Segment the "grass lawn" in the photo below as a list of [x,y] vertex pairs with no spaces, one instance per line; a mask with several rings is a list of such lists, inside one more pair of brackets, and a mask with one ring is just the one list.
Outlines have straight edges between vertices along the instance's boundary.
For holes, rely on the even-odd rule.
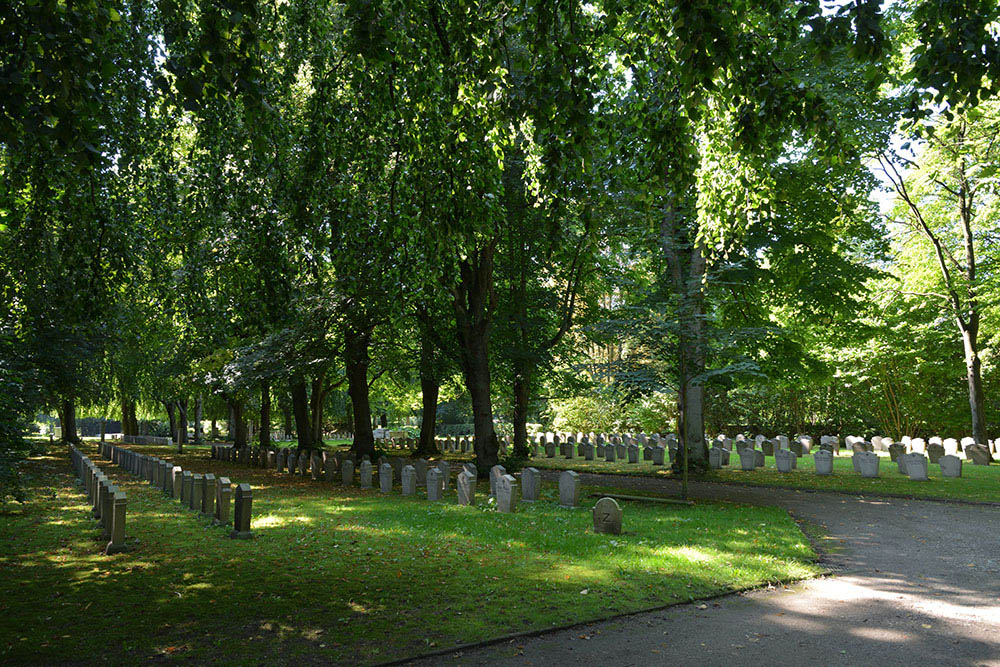
[[1,663],[128,662],[168,656],[193,660],[289,664],[310,661],[373,663],[530,629],[549,627],[755,586],[813,576],[820,571],[807,540],[786,513],[777,509],[709,503],[683,507],[623,502],[625,535],[595,535],[591,528],[592,498],[573,511],[556,506],[557,489],[544,485],[542,502],[520,505],[517,515],[498,514],[486,500],[487,484],[480,484],[475,508],[456,505],[453,484],[441,503],[328,484],[209,459],[201,448],[171,457],[168,448],[142,447],[196,472],[222,473],[254,487],[253,541],[235,540],[148,485],[105,462],[102,467],[128,494],[128,553],[105,557],[81,489],[73,484],[64,448],[31,460],[27,467],[30,501],[24,505],[8,504],[0,515],[0,653]]
[[[692,480],[802,488],[874,495],[898,495],[934,499],[951,499],[994,502],[1000,502],[1000,466],[976,466],[967,461],[963,462],[962,478],[942,478],[937,464],[928,464],[928,482],[915,482],[898,472],[898,466],[886,455],[880,460],[880,478],[867,479],[854,472],[851,457],[842,455],[834,458],[834,474],[830,476],[815,476],[813,455],[799,457],[797,469],[789,473],[778,473],[773,457],[766,457],[765,467],[752,471],[739,470],[739,458],[733,452],[730,466],[726,469],[711,471],[701,476],[691,476]],[[649,462],[631,464],[622,462],[588,461],[579,458],[571,459],[557,458],[534,458],[530,465],[540,469],[571,469],[581,472],[625,474],[670,478],[674,477],[667,466],[654,466]]]

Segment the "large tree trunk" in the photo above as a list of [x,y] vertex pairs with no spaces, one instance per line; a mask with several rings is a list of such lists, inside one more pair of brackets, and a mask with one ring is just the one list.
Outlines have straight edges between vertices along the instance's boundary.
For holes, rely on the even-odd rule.
[[176,403],[173,401],[164,401],[164,405],[168,416],[170,437],[172,442],[178,443],[176,412]]
[[354,441],[352,449],[359,459],[366,454],[374,459],[374,439],[372,429],[372,417],[370,408],[368,379],[370,331],[361,332],[348,328],[345,343],[344,355],[349,394],[353,410],[354,422]]
[[460,280],[453,288],[453,304],[455,311],[461,364],[472,403],[474,430],[474,445],[477,469],[480,476],[487,476],[491,468],[498,463],[499,445],[494,428],[491,397],[491,376],[489,362],[489,336],[495,304],[495,295],[493,283],[493,260],[496,241],[473,253],[459,264]]
[[178,401],[178,439],[177,437],[178,452],[181,452],[183,445],[188,443],[188,422],[187,397]]
[[977,444],[988,445],[985,415],[985,405],[981,375],[981,361],[978,351],[977,331],[962,330],[966,365],[969,400],[972,422],[972,436]]
[[311,393],[310,400],[312,423],[311,421],[312,437],[312,442],[316,445],[323,445],[323,423],[325,396],[326,373],[325,369],[314,377],[311,384]]
[[522,368],[515,370],[513,385],[513,457],[518,458],[528,458],[530,454],[528,446],[527,427],[527,420],[530,397],[530,389],[531,375],[530,370],[524,368],[525,364],[516,364]]
[[292,421],[293,419],[291,405],[286,401],[281,401],[281,408],[283,419],[283,439],[287,439],[293,431],[293,426]]
[[235,435],[236,427],[235,423],[237,418],[235,409],[232,401],[227,401],[228,405],[229,415],[227,422],[227,439],[235,441],[236,433]]
[[259,430],[259,442],[262,447],[267,448],[270,446],[270,437],[271,421],[270,414],[271,410],[270,389],[270,385],[265,381],[261,381],[261,388],[260,427]]
[[239,401],[230,401],[230,407],[233,418],[234,446],[239,448],[248,446],[248,432],[247,423],[244,417],[244,405]]
[[203,403],[202,398],[200,395],[196,398],[195,405],[195,416],[194,439],[195,444],[201,445],[204,440],[204,436],[202,428],[203,414]]
[[77,433],[76,420],[76,411],[74,398],[64,399],[61,403],[61,407],[58,411],[62,430],[62,440],[69,443],[79,444],[80,439]]
[[302,375],[297,375],[292,378],[291,387],[292,404],[297,437],[298,451],[309,450],[312,445],[312,426],[309,414],[309,404],[305,380]]
[[417,450],[417,454],[433,454],[437,451],[434,440],[436,421],[436,415],[440,384],[435,359],[435,349],[433,343],[425,336],[421,343],[420,377],[422,398],[422,417],[420,437]]

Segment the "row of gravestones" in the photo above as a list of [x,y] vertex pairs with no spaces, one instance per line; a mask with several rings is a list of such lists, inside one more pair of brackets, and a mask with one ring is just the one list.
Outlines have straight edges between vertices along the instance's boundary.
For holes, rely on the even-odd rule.
[[83,486],[91,506],[93,515],[102,529],[103,538],[109,540],[105,548],[105,554],[114,554],[125,550],[125,529],[127,502],[126,494],[118,489],[97,466],[76,447],[70,444],[69,449],[71,464],[79,481]]
[[[897,463],[899,472],[916,481],[928,481],[928,457],[918,452],[899,454],[893,461]],[[852,460],[854,471],[868,478],[879,477],[880,458],[877,453],[864,450],[854,451]],[[764,466],[764,453],[749,446],[737,450],[741,471],[751,471]],[[933,462],[938,464],[943,477],[961,477],[962,469],[962,460],[955,455],[945,455]],[[817,475],[833,475],[833,452],[821,448],[814,453],[814,468]],[[793,450],[780,449],[775,452],[775,462],[778,472],[787,473],[797,468],[797,455]],[[719,469],[729,464],[729,451],[717,445],[709,449],[709,466],[714,469]]]
[[[933,437],[928,440],[904,436],[898,443],[887,437],[873,436],[869,442],[858,436],[846,436],[845,445],[853,451],[889,452],[894,462],[896,453],[926,453],[933,464],[944,455],[962,456],[978,465],[987,465],[993,462],[991,452],[996,453],[997,441],[990,441],[988,445],[976,445],[971,437],[964,438],[960,441],[950,438]],[[791,441],[787,436],[779,435],[772,439],[757,434],[752,441],[769,456],[779,449],[789,449],[800,456],[809,454],[813,446],[813,438],[807,435],[796,435]],[[716,436],[714,442],[726,449],[738,448],[750,440],[741,434],[736,436],[735,440],[723,435]],[[820,439],[820,448],[839,454],[841,447],[839,436],[823,435]]]
[[171,445],[172,441],[170,437],[166,437],[139,435],[121,435],[121,441],[126,444],[148,445]]
[[228,477],[216,478],[213,473],[202,474],[186,471],[168,461],[136,452],[110,443],[100,443],[99,450],[102,457],[163,491],[167,496],[180,500],[181,506],[200,513],[202,517],[211,518],[214,525],[227,526],[230,522],[230,505],[233,498],[232,529],[230,537],[237,539],[248,539],[252,537],[251,522],[253,493],[249,484],[244,483],[236,486],[234,496],[232,485]]
[[[392,493],[395,481],[400,483],[402,496],[416,496],[419,488],[425,488],[427,501],[441,501],[449,487],[451,464],[447,461],[438,461],[433,466],[425,459],[416,459],[411,464],[397,457],[380,457],[378,471],[380,493]],[[289,450],[275,452],[273,457],[257,453],[256,457],[275,461],[274,469],[281,473],[286,468],[290,474],[308,475],[314,480],[335,481],[338,469],[341,483],[346,487],[354,484],[354,460],[341,452],[317,451],[300,453]],[[495,465],[490,472],[490,495],[495,498],[498,511],[502,513],[516,513],[518,482],[502,465]],[[594,510],[594,527],[596,532],[619,534],[621,530],[621,510],[612,498],[600,500]],[[474,464],[465,462],[456,479],[456,498],[459,505],[475,505],[475,494],[478,472]],[[574,471],[565,471],[560,475],[559,488],[560,506],[576,508],[579,504],[580,486],[579,475]],[[523,469],[521,476],[521,501],[532,502],[539,500],[541,488],[541,474],[536,468]],[[245,461],[241,461],[242,454],[231,451],[236,448],[218,445],[212,448],[212,457],[224,460],[234,460],[253,464],[254,457],[248,454]],[[372,488],[372,463],[364,456],[360,466],[359,484],[361,488]]]
[[656,466],[663,465],[668,461],[673,464],[677,450],[677,442],[665,439],[656,444],[651,444],[651,440],[642,446],[634,441],[626,444],[613,435],[611,442],[606,443],[600,440],[593,444],[586,435],[578,444],[572,435],[565,441],[554,440],[543,443],[531,443],[531,453],[533,457],[555,458],[557,451],[559,456],[571,460],[577,458],[581,458],[587,461],[602,459],[609,463],[619,460],[632,464],[648,461]]

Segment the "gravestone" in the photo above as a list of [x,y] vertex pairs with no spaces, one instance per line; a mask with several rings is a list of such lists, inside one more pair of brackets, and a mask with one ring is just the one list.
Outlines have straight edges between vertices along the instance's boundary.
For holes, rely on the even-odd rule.
[[927,453],[930,463],[939,463],[940,458],[946,455],[944,448],[941,444],[933,442],[927,446]]
[[111,538],[105,549],[105,554],[109,555],[121,552],[126,550],[125,540],[126,538],[125,530],[127,502],[125,493],[120,491],[115,491],[112,497]]
[[560,506],[568,508],[573,508],[579,506],[580,485],[579,474],[574,471],[565,471],[561,473],[559,480],[559,490]]
[[189,501],[189,509],[193,511],[200,511],[202,502],[203,484],[204,476],[201,474],[194,474],[192,477],[192,482],[191,495]]
[[232,490],[230,481],[228,477],[221,477],[217,479],[215,493],[216,502],[213,523],[215,525],[225,525],[229,523],[229,516]]
[[740,457],[741,470],[746,471],[753,471],[756,467],[756,459],[755,450],[745,448],[738,451],[739,459]]
[[858,471],[863,478],[877,478],[879,475],[879,469],[880,457],[873,452],[860,452],[853,454]]
[[318,452],[313,452],[310,458],[310,475],[314,481],[319,481],[323,475],[322,466],[322,458]]
[[289,474],[295,474],[298,469],[298,454],[294,451],[289,451],[287,458],[287,462],[288,470]]
[[252,537],[251,528],[252,492],[250,485],[245,483],[237,485],[235,493],[234,512],[233,520],[234,530],[230,533],[230,537],[236,539],[248,539]]
[[928,460],[923,454],[914,452],[912,453],[904,454],[900,457],[906,459],[906,472],[911,481],[928,481]]
[[215,475],[211,473],[206,473],[203,479],[203,486],[201,512],[202,516],[209,517],[214,516],[215,512],[214,504],[216,491],[216,480]]
[[938,459],[938,464],[939,464],[942,477],[953,478],[957,478],[962,476],[962,461],[959,457],[952,455],[944,455]]
[[588,461],[593,461],[595,458],[595,445],[588,442],[583,444],[583,458]]
[[496,484],[499,477],[506,474],[506,469],[500,465],[496,465],[491,468],[490,475],[490,494],[492,497],[496,497]]
[[193,478],[193,474],[189,471],[182,471],[182,482],[180,500],[182,505],[188,504],[190,503],[191,487]]
[[497,511],[503,513],[512,513],[516,512],[516,489],[517,485],[515,479],[511,475],[503,474],[497,479],[496,486]]
[[474,463],[467,462],[462,465],[463,470],[467,472],[475,478],[478,478],[478,472],[476,467]]
[[720,447],[712,447],[709,451],[709,463],[710,469],[717,470],[722,468],[722,453],[724,450]]
[[171,477],[172,482],[171,489],[171,497],[179,499],[182,491],[183,477],[183,469],[179,466],[173,466]]
[[906,453],[906,447],[901,443],[892,443],[888,449],[891,461],[895,462],[902,455]]
[[331,455],[326,457],[323,463],[323,475],[324,481],[333,483],[337,481],[338,476],[341,471],[336,457]]
[[555,453],[556,445],[551,442],[546,442],[544,446],[545,452],[547,458],[555,458]]
[[616,445],[616,455],[618,459],[625,460],[627,456],[627,445],[623,443]]
[[907,466],[907,461],[905,453],[898,457],[895,462],[896,462],[899,473],[903,475],[907,475],[907,471],[906,464]]
[[778,472],[785,473],[792,472],[796,457],[794,445],[798,443],[792,443],[792,447],[788,450],[780,449],[775,454],[775,461]]
[[984,445],[978,445],[974,444],[966,447],[965,452],[966,458],[971,461],[974,465],[990,465],[993,461],[993,460],[988,447]]
[[605,447],[605,458],[606,462],[615,462],[616,458],[617,450],[615,444],[607,444]]
[[760,442],[761,449],[766,456],[773,456],[775,450],[774,441],[766,439]]
[[354,477],[354,462],[349,459],[345,459],[341,465],[341,483],[346,486],[350,486],[353,485]]
[[450,464],[446,461],[442,460],[435,465],[441,474],[441,485],[442,491],[447,491],[449,486],[450,478]]
[[359,468],[360,472],[360,487],[368,489],[372,488],[373,467],[371,461],[367,460],[363,460]]
[[789,450],[780,450],[783,451],[789,451],[793,453],[798,457],[803,455],[804,448],[801,441],[796,440],[789,443]]
[[415,468],[416,476],[416,484],[423,487],[426,483],[426,477],[429,465],[427,459],[419,458],[414,462],[413,467]]
[[622,522],[622,512],[620,507],[614,499],[606,497],[600,499],[595,505],[593,509],[593,520],[594,532],[600,534],[610,534],[617,535],[621,534]]
[[819,449],[814,456],[815,470],[817,475],[832,475],[833,471],[833,454],[830,450],[824,449]]
[[665,446],[661,445],[657,445],[653,447],[652,454],[652,462],[654,466],[659,466],[664,465]]
[[627,449],[628,463],[635,464],[639,462],[639,457],[640,451],[638,445],[633,444],[629,445]]
[[575,440],[571,435],[567,440],[564,445],[564,455],[566,459],[572,460],[574,457],[576,447],[575,446]]
[[309,464],[309,452],[307,451],[301,453],[298,458],[298,467],[300,476],[304,477],[307,475]]
[[415,495],[417,486],[416,471],[415,467],[411,465],[407,465],[402,468],[402,495],[407,496],[411,496]]
[[476,476],[467,470],[463,470],[457,477],[456,486],[459,505],[475,505],[475,494]]
[[521,481],[522,499],[526,502],[533,502],[539,500],[541,478],[538,470],[532,467],[528,467],[523,469],[521,476]]
[[380,492],[386,494],[391,493],[393,480],[393,470],[391,464],[387,463],[383,463],[379,468],[379,472]]
[[278,473],[282,473],[285,471],[287,456],[287,450],[283,449],[277,453],[276,464],[276,469]]
[[439,470],[434,468],[428,470],[426,477],[426,483],[427,501],[437,501],[441,499],[442,492],[441,485],[441,474]]

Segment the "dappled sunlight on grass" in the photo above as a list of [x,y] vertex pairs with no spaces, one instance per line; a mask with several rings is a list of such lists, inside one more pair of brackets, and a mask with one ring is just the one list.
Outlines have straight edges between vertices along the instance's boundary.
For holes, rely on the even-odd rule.
[[[544,485],[541,502],[520,505],[517,515],[499,514],[487,500],[488,483],[479,482],[476,507],[457,506],[453,484],[441,502],[352,488],[207,459],[204,450],[176,457],[165,451],[160,454],[193,471],[223,473],[235,483],[246,481],[254,487],[254,540],[229,540],[229,527],[216,527],[149,485],[109,465],[104,469],[129,496],[128,553],[105,558],[80,488],[71,486],[66,458],[55,457],[60,466],[34,479],[38,493],[22,514],[0,524],[0,562],[7,576],[0,583],[0,614],[8,620],[0,637],[0,658],[10,662],[79,660],[80,655],[107,656],[119,663],[169,655],[203,662],[222,655],[231,662],[379,662],[438,646],[474,641],[518,630],[545,627],[815,574],[814,556],[794,523],[780,510],[707,503],[690,508],[623,502],[625,533],[619,537],[592,533],[590,501],[577,510],[560,508],[552,484]],[[72,640],[53,638],[42,653],[29,653],[20,638],[50,616],[60,618]],[[80,613],[83,608],[109,610],[114,613]]]

